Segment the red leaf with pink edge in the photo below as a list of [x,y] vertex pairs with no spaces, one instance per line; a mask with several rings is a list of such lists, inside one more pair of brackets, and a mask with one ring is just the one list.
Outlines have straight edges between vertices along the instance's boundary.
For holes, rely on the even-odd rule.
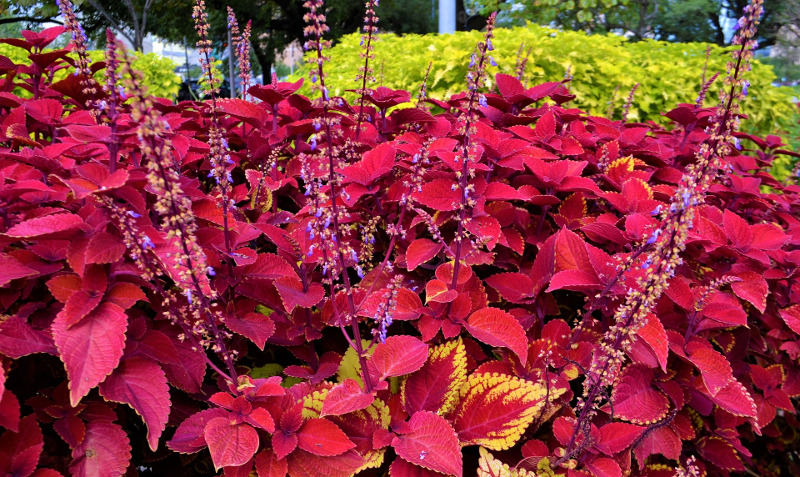
[[206,425],[203,434],[211,455],[214,466],[217,471],[223,467],[238,466],[245,464],[255,455],[259,445],[259,437],[257,432],[250,424],[240,423],[235,423],[230,418],[218,417],[210,420]]
[[790,306],[779,311],[780,316],[791,330],[800,335],[800,304],[794,304]]
[[21,408],[18,399],[9,389],[0,390],[0,426],[10,430],[14,432],[18,432],[21,415]]
[[710,436],[701,439],[697,446],[698,452],[704,459],[723,470],[741,472],[746,470],[740,459],[735,448],[729,443],[720,437],[714,436]]
[[275,329],[275,325],[271,318],[260,313],[250,312],[241,317],[230,316],[226,319],[225,324],[230,330],[251,340],[259,349],[263,350],[266,342],[274,333]]
[[415,372],[424,365],[428,357],[428,346],[416,337],[404,335],[388,337],[385,342],[378,344],[368,362],[370,373],[376,376],[379,381],[388,377],[399,376]]
[[297,432],[298,443],[298,447],[310,453],[320,456],[337,456],[351,449],[355,448],[356,444],[352,442],[339,426],[326,419],[319,418],[307,420]]
[[466,330],[474,337],[480,341],[491,346],[506,347],[515,353],[524,367],[527,359],[528,340],[525,331],[514,316],[502,310],[488,307],[475,312],[467,319]]
[[84,223],[83,219],[78,215],[70,213],[58,213],[34,218],[20,223],[10,228],[5,235],[16,238],[31,238],[70,230],[78,227]]
[[548,140],[555,135],[555,130],[556,126],[554,114],[550,111],[547,111],[544,115],[540,117],[535,126],[534,131],[535,135],[544,141]]
[[109,289],[105,296],[106,300],[107,300],[126,310],[134,305],[138,301],[146,301],[147,297],[146,296],[139,287],[131,283],[115,282]]
[[667,426],[656,427],[646,433],[644,437],[633,450],[640,469],[644,468],[646,461],[650,455],[660,454],[669,459],[676,460],[680,457],[682,447],[681,440],[674,430]]
[[622,477],[622,471],[618,463],[612,459],[603,457],[589,460],[583,465],[590,471],[594,477]]
[[669,409],[669,401],[664,394],[652,387],[654,374],[653,370],[640,365],[629,365],[622,372],[612,392],[612,399],[615,415],[627,421],[638,424],[650,424],[664,417]]
[[298,439],[295,433],[288,433],[283,431],[279,431],[272,436],[272,445],[278,459],[283,459],[297,448]]
[[514,303],[526,303],[533,297],[534,289],[534,285],[533,281],[529,276],[522,273],[514,272],[508,272],[492,275],[486,279],[485,283],[496,289],[505,300]]
[[158,446],[158,441],[166,426],[170,410],[170,403],[169,386],[164,372],[158,364],[147,359],[135,357],[123,360],[120,364],[104,382],[100,384],[99,391],[106,400],[128,404],[141,416],[148,429],[147,440],[151,450],[155,451]]
[[392,440],[392,445],[399,456],[411,463],[435,471],[462,477],[463,464],[459,442],[456,432],[447,420],[431,412],[425,411],[419,411],[412,416],[402,430],[397,430],[398,436]]
[[0,254],[0,287],[4,286],[13,280],[33,276],[39,275],[39,272],[22,264],[10,255]]
[[263,108],[258,106],[256,103],[236,98],[218,98],[216,102],[221,111],[230,115],[244,120],[256,127],[261,127],[267,121],[268,115],[267,111]]
[[353,449],[337,456],[319,456],[299,449],[287,457],[288,469],[289,476],[338,477],[350,477],[355,476],[358,469],[362,468],[365,462],[364,458]]
[[195,413],[183,421],[178,427],[171,440],[167,442],[167,447],[176,452],[187,454],[195,453],[207,447],[204,435],[204,431],[208,422],[215,418],[222,418],[229,419],[229,412],[219,408],[211,408]]
[[768,284],[763,276],[757,273],[748,271],[737,275],[742,281],[732,283],[731,287],[735,294],[740,298],[749,302],[763,313],[766,307],[766,299],[769,292]]
[[456,206],[461,203],[461,195],[460,191],[453,188],[455,182],[450,179],[437,179],[422,185],[421,191],[413,193],[412,197],[414,200],[423,205],[438,211],[448,211],[455,210]]
[[507,101],[511,101],[511,98],[518,95],[524,95],[525,90],[520,80],[513,76],[505,74],[498,73],[495,78],[499,92]]
[[367,408],[374,401],[375,397],[372,393],[365,393],[360,384],[354,380],[348,378],[339,384],[333,387],[327,394],[324,399],[320,416],[323,417],[327,415],[340,415]]
[[686,349],[690,361],[697,367],[700,372],[705,385],[710,393],[710,396],[714,396],[723,388],[734,379],[730,363],[728,362],[727,358],[707,344],[702,344],[698,341],[694,340],[687,344]]
[[53,336],[69,378],[70,400],[73,407],[93,388],[105,379],[117,366],[125,348],[125,335],[128,324],[127,316],[121,308],[109,302],[104,302],[79,323],[68,329],[65,320],[58,315],[52,325]]
[[258,477],[285,477],[288,470],[288,466],[286,460],[278,459],[274,452],[271,448],[266,448],[257,454],[255,461],[255,467]]
[[448,303],[456,299],[458,292],[450,289],[448,284],[441,280],[437,279],[434,279],[427,282],[426,287],[426,302]]
[[392,461],[392,463],[389,469],[389,477],[444,477],[445,474],[421,467],[417,465],[413,464],[402,458],[398,457]]
[[51,338],[43,332],[35,329],[25,321],[17,316],[11,316],[0,322],[0,353],[13,359],[35,353],[45,353],[56,354],[56,349]]
[[549,286],[545,292],[550,292],[561,289],[584,292],[601,289],[602,285],[599,281],[596,274],[592,271],[576,270],[564,270],[557,273],[551,278]]
[[396,149],[387,143],[381,143],[375,148],[364,153],[362,160],[344,168],[341,173],[351,181],[367,186],[383,175],[391,172],[394,166]]
[[607,455],[613,455],[626,449],[644,432],[646,428],[632,424],[620,422],[613,422],[603,426],[599,429],[600,439],[596,444],[596,448]]
[[295,307],[306,308],[310,308],[318,304],[325,297],[325,291],[321,284],[316,283],[312,283],[308,286],[308,290],[304,291],[302,282],[298,278],[292,277],[282,277],[275,280],[274,284],[280,295],[286,309],[290,313]]
[[131,458],[131,449],[128,437],[124,430],[116,423],[105,420],[96,420],[88,423],[84,439],[72,452],[73,461],[70,470],[73,476],[80,477],[117,476],[125,474]]
[[[747,326],[747,314],[744,310],[740,302],[731,294],[718,291],[712,295],[702,309],[703,316],[722,324]],[[702,322],[700,328],[704,328]]]
[[424,239],[415,239],[408,247],[406,251],[406,257],[407,269],[410,271],[414,270],[417,266],[430,260],[442,249],[442,243],[437,243],[431,240],[422,238]]
[[32,474],[37,466],[44,445],[43,436],[34,414],[27,416],[20,421],[19,432],[7,431],[0,437],[0,471],[3,475],[24,477]]
[[69,328],[78,323],[99,305],[102,300],[102,294],[96,292],[92,292],[84,290],[79,290],[72,294],[59,314]]
[[86,263],[91,264],[115,263],[122,257],[126,249],[126,247],[121,238],[106,232],[100,232],[93,235],[90,239],[85,253]]
[[669,341],[663,325],[658,317],[653,314],[649,314],[646,323],[637,333],[637,339],[642,339],[654,353],[662,370],[666,372],[666,367],[669,351]]
[[757,410],[754,400],[742,383],[733,378],[725,387],[721,389],[712,397],[712,401],[720,407],[737,416],[755,418]]
[[240,278],[245,279],[250,278],[273,279],[284,277],[297,277],[295,270],[287,261],[275,254],[262,253],[258,255],[255,263],[243,267]]

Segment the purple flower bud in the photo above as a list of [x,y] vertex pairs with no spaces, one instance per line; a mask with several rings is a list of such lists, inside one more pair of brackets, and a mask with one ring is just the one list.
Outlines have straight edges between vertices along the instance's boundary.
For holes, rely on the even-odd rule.
[[651,212],[651,216],[655,216],[659,214],[660,214],[662,207],[663,206],[659,205],[652,211]]
[[489,106],[488,105],[486,98],[484,95],[480,95],[479,100],[479,102],[480,106],[485,107]]
[[210,178],[215,177],[216,173],[216,171],[212,169],[208,174],[207,177]]
[[359,265],[357,268],[357,275],[362,279],[364,278],[364,274],[363,270]]
[[154,244],[150,238],[150,237],[145,235],[142,241],[142,246],[145,250],[146,249],[150,248],[155,249],[155,248]]
[[314,126],[315,131],[319,131],[321,128],[321,124],[315,121]]
[[494,49],[493,45],[491,41],[491,39],[487,39],[486,43],[487,49],[488,51],[492,51]]
[[118,88],[119,95],[122,100],[124,100],[127,98],[125,92],[124,87],[120,85]]
[[748,95],[748,91],[750,84],[751,83],[747,80],[744,80],[742,87],[742,93],[745,97]]
[[207,267],[207,274],[210,276],[214,276],[216,275],[215,270],[211,267]]
[[316,83],[317,79],[317,76],[316,75],[312,75],[311,77],[312,83]]
[[469,68],[473,68],[475,65],[475,55],[473,54],[470,59]]
[[742,150],[742,147],[739,138],[734,138],[734,145],[737,150]]
[[306,232],[310,232],[312,229],[311,223],[310,221],[307,225],[306,230]]
[[311,150],[315,150],[317,146],[317,144],[316,137],[312,137],[311,140],[310,144]]
[[489,56],[489,60],[491,65],[496,67],[497,66],[498,66],[496,62],[493,57]]
[[321,218],[322,213],[322,209],[320,208],[319,210],[318,208],[315,214],[315,217],[319,218],[320,216]]
[[651,260],[649,258],[642,264],[641,268],[644,269],[648,269],[652,264]]
[[192,300],[192,291],[188,289],[184,291],[184,294],[188,301],[191,302]]
[[649,238],[646,243],[648,245],[655,243],[659,236],[661,232],[661,229],[656,229]]
[[134,218],[138,218],[142,216],[141,215],[133,211],[128,211],[127,214],[132,217]]

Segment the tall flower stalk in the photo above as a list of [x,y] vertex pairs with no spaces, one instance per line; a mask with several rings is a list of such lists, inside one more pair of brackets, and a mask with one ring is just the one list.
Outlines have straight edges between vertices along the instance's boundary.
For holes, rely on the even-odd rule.
[[[161,219],[160,228],[166,234],[171,250],[166,256],[170,260],[166,267],[185,301],[181,316],[170,316],[171,320],[188,332],[199,345],[218,354],[226,364],[228,372],[222,375],[234,385],[238,382],[234,362],[237,352],[226,348],[225,339],[230,336],[216,324],[224,321],[218,308],[211,304],[217,297],[208,277],[215,272],[208,266],[205,254],[196,239],[197,224],[191,208],[191,200],[181,188],[180,174],[173,156],[172,144],[168,138],[169,126],[154,109],[141,83],[140,73],[134,70],[126,57],[123,72],[130,76],[130,91],[133,98],[131,116],[138,125],[137,135],[141,152],[146,162],[148,184],[153,191],[156,199],[153,208]],[[150,239],[144,240],[145,248],[154,248]],[[177,298],[172,296],[169,304],[174,304]],[[136,255],[143,255],[144,250],[140,250]]]
[[[88,55],[87,37],[83,28],[77,20],[72,3],[68,0],[57,0],[58,5],[61,13],[64,18],[64,24],[68,32],[70,32],[74,51],[78,57],[75,68],[74,75],[79,77],[83,92],[91,98],[97,93],[96,85],[90,68],[91,60]],[[38,98],[39,92],[38,84],[34,86],[34,99]],[[91,106],[91,99],[89,99],[87,107]]]
[[241,32],[234,12],[232,8],[228,5],[227,9],[228,21],[228,27],[231,31],[231,35],[238,66],[242,98],[247,100],[248,96],[247,89],[248,91],[251,71],[250,60],[250,41],[252,20],[248,21],[243,32]]
[[667,287],[677,268],[682,262],[681,254],[685,249],[689,231],[692,227],[697,207],[704,202],[706,192],[719,173],[725,156],[730,152],[733,136],[739,125],[739,104],[747,94],[748,81],[741,77],[749,69],[755,43],[756,28],[763,11],[762,0],[753,0],[745,9],[745,14],[737,23],[738,30],[732,44],[739,45],[727,67],[728,73],[714,120],[708,129],[709,137],[700,147],[694,163],[688,166],[668,207],[661,214],[661,224],[647,239],[645,245],[651,247],[640,267],[647,271],[628,292],[624,303],[615,311],[615,323],[606,332],[600,344],[600,354],[589,370],[583,395],[579,400],[576,409],[577,419],[572,437],[557,465],[561,465],[578,454],[590,442],[587,438],[591,421],[606,395],[605,390],[612,385],[637,332],[647,324],[647,317]]
[[363,111],[367,93],[368,93],[367,84],[376,82],[370,65],[370,60],[374,59],[374,47],[373,43],[377,40],[377,26],[378,18],[375,12],[375,8],[378,4],[378,0],[368,0],[365,5],[365,22],[361,39],[361,43],[362,49],[361,56],[364,60],[364,66],[360,70],[356,77],[356,81],[361,81],[361,87],[355,91],[359,96],[359,112],[357,117],[355,135],[357,141],[358,139],[363,119]]

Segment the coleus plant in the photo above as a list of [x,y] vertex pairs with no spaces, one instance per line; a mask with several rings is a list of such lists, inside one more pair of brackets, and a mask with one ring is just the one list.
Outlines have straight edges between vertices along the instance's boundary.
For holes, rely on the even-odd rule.
[[[30,66],[0,60],[4,81],[0,98],[0,159],[2,206],[0,270],[0,471],[13,476],[164,474],[295,476],[520,476],[798,474],[795,397],[800,395],[800,186],[778,182],[766,170],[777,155],[792,155],[775,135],[762,138],[736,132],[761,2],[753,2],[738,24],[737,46],[720,106],[683,103],[666,114],[673,127],[614,121],[569,108],[568,82],[525,87],[516,76],[496,75],[497,91],[485,91],[486,67],[492,60],[493,16],[469,63],[468,90],[447,100],[425,99],[424,86],[415,106],[410,92],[371,87],[370,63],[377,21],[372,0],[366,6],[364,65],[353,105],[330,95],[325,82],[324,8],[320,0],[308,0],[308,48],[316,100],[296,94],[302,82],[251,86],[246,98],[216,98],[202,1],[194,9],[211,101],[177,103],[148,96],[111,33],[105,64],[73,63],[63,50],[42,56],[41,49],[67,28],[79,53],[85,40],[68,2],[61,1],[66,26],[5,41],[30,49]],[[60,67],[77,73],[53,85],[47,79]],[[106,84],[92,81],[93,68],[106,68]],[[11,93],[17,86],[33,93],[27,100]],[[242,77],[248,77],[246,55],[240,53]]]

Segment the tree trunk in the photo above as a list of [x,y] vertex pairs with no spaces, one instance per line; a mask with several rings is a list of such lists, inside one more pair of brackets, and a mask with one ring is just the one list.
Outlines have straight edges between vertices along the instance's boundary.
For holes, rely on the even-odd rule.
[[257,60],[262,72],[262,84],[269,84],[271,81],[271,72],[274,56],[270,51],[270,42],[268,42],[266,48],[262,48],[262,45],[251,40],[251,45],[252,51]]

